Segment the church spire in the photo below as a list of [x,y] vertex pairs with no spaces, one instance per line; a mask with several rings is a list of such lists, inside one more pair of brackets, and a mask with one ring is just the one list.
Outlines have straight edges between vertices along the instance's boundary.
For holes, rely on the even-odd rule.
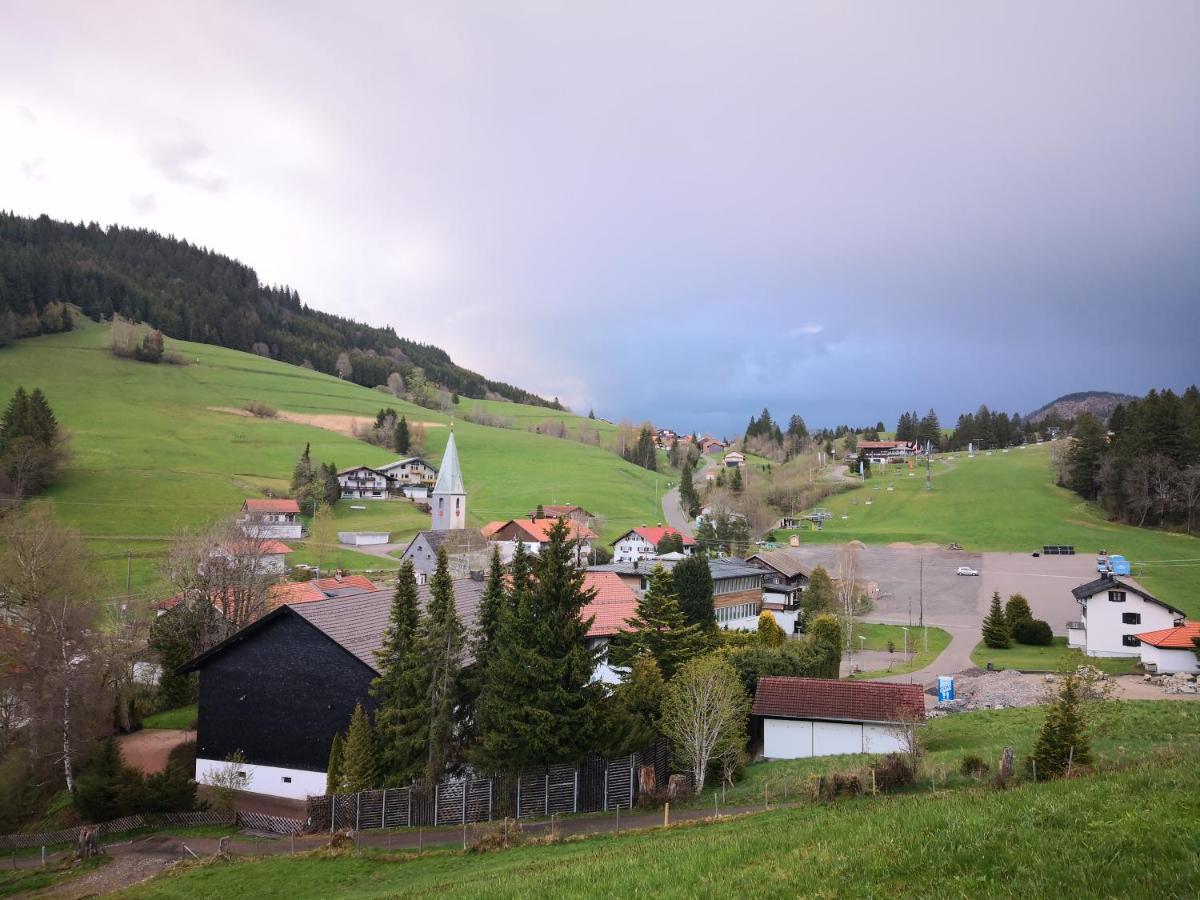
[[437,531],[466,528],[466,492],[457,450],[455,435],[452,429],[449,434],[441,465],[431,497],[432,530]]

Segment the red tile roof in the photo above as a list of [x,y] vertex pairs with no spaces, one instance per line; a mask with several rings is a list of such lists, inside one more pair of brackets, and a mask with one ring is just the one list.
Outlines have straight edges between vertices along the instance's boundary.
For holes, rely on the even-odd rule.
[[663,537],[669,534],[673,535],[680,534],[683,540],[683,545],[695,545],[695,539],[683,534],[672,527],[667,526],[665,527],[639,527],[631,530],[656,546],[661,541]]
[[752,712],[756,715],[775,717],[826,719],[871,722],[898,722],[925,721],[924,695],[921,686],[864,681],[856,682],[794,677],[761,677],[758,681]]
[[297,501],[290,499],[246,499],[243,507],[247,512],[256,513],[300,513]]
[[592,515],[588,511],[580,506],[571,504],[573,505],[543,505],[542,510],[544,516],[552,518],[563,517],[568,515],[573,512],[577,511],[586,516]]
[[240,542],[225,542],[221,547],[233,555],[251,554],[268,555],[281,555],[293,552],[292,548],[281,542],[273,539],[261,540],[257,544],[248,539]]
[[[487,536],[490,537],[507,530],[511,526],[523,532],[538,543],[546,543],[549,539],[548,532],[558,519],[516,519],[510,520]],[[572,520],[566,520],[569,539],[576,539],[591,540],[597,537],[596,533]]]
[[1179,626],[1139,634],[1135,636],[1144,643],[1163,649],[1182,649],[1191,650],[1195,649],[1194,639],[1200,638],[1200,622],[1194,621],[1188,621]]
[[481,529],[482,536],[486,539],[490,539],[493,535],[507,524],[507,521],[491,521]]
[[581,619],[594,618],[587,634],[588,637],[609,637],[626,628],[626,622],[636,614],[637,597],[633,590],[627,586],[617,574],[612,572],[586,572],[584,582],[585,589],[594,589],[597,593],[581,613]]

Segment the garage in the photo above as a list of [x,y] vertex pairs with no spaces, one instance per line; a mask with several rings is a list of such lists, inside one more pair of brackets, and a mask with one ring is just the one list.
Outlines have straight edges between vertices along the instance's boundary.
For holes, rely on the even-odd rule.
[[765,677],[758,680],[752,714],[762,720],[763,756],[768,759],[791,759],[850,754],[895,752],[907,749],[911,729],[925,721],[924,698],[920,685],[901,685],[878,682],[853,682],[791,677]]

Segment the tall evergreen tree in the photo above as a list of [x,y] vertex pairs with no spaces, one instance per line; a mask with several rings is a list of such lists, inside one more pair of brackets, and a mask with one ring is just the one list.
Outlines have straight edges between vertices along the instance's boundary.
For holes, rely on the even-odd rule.
[[694,485],[691,460],[687,458],[682,461],[679,493],[681,504],[689,517],[694,517],[698,513],[700,506],[699,498]]
[[354,793],[375,788],[379,783],[379,770],[373,733],[369,717],[360,702],[354,711],[343,747],[342,771],[344,788],[347,793]]
[[682,664],[704,649],[705,639],[698,625],[688,623],[679,605],[671,575],[661,566],[656,566],[652,572],[648,589],[638,602],[636,614],[628,623],[628,630],[621,631],[609,644],[609,662],[617,667],[630,668],[637,657],[646,654],[655,660],[664,678],[669,681]]
[[310,453],[310,444],[306,442],[304,450],[294,468],[291,483],[291,491],[294,497],[308,491],[314,477],[314,470]]
[[707,558],[701,555],[692,555],[678,562],[671,573],[679,606],[688,624],[695,625],[704,631],[711,631],[717,627],[713,602],[714,589],[711,571]]
[[453,582],[449,573],[447,553],[444,547],[439,547],[435,572],[430,581],[430,598],[426,617],[420,628],[422,649],[426,659],[429,673],[427,700],[428,706],[427,761],[425,775],[430,784],[440,780],[457,757],[455,742],[455,702],[459,695],[466,633],[456,611]]
[[336,465],[332,462],[322,465],[322,502],[329,507],[337,503],[341,496],[341,486],[338,480]]
[[463,671],[462,690],[458,705],[458,715],[461,743],[468,755],[472,754],[479,737],[478,709],[479,699],[490,676],[490,665],[495,656],[501,623],[505,612],[506,598],[503,567],[498,546],[493,546],[485,587],[480,602],[475,633],[472,638],[473,664]]
[[1080,708],[1079,676],[1074,672],[1068,672],[1062,678],[1062,686],[1054,702],[1048,708],[1046,718],[1035,742],[1029,765],[1032,770],[1036,762],[1036,776],[1038,780],[1053,779],[1066,774],[1069,767],[1085,765],[1091,761],[1090,745]]
[[1089,413],[1080,413],[1076,421],[1072,436],[1072,442],[1067,456],[1068,468],[1068,487],[1087,499],[1095,499],[1106,439],[1105,430],[1097,418]]
[[408,424],[405,417],[401,416],[399,420],[396,424],[393,436],[393,449],[400,454],[408,454],[411,441]]
[[372,681],[371,692],[378,702],[375,718],[380,762],[387,784],[406,784],[418,778],[424,771],[428,735],[427,716],[428,665],[424,649],[419,639],[420,621],[417,586],[412,561],[407,559],[401,566],[381,647],[376,654],[379,676]]
[[338,733],[333,736],[327,767],[327,779],[326,794],[335,794],[342,791],[343,779],[343,760],[344,750],[342,734]]
[[1001,603],[999,592],[994,592],[989,611],[983,622],[982,631],[983,640],[988,647],[995,649],[1004,649],[1009,647],[1011,642],[1011,631]]

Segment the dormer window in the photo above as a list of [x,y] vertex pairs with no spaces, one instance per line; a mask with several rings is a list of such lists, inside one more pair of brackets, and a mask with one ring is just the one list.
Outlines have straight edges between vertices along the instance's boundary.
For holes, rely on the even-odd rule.
[[1126,592],[1119,590],[1110,590],[1108,593],[1108,598],[1109,602],[1121,603],[1126,602]]

